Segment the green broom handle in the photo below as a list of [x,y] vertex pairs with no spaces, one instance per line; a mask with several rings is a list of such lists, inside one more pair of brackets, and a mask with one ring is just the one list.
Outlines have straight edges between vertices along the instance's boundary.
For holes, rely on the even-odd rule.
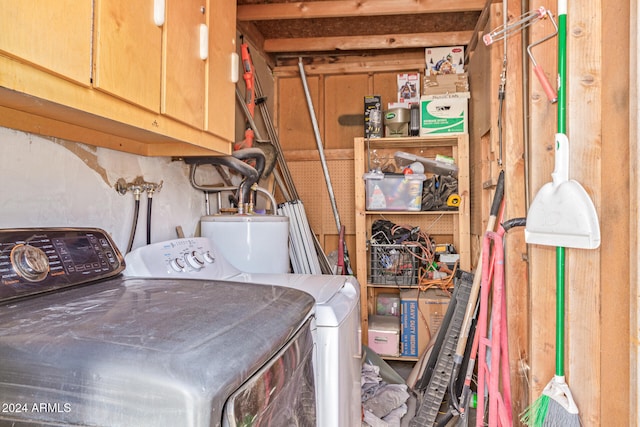
[[565,315],[564,311],[565,301],[565,279],[564,275],[565,267],[565,247],[556,247],[556,290],[557,294],[556,307],[556,370],[555,374],[558,376],[564,376],[564,331]]
[[558,84],[557,121],[558,119],[557,127],[558,133],[566,134],[566,73],[567,69],[566,24],[566,13],[558,16]]
[[[558,106],[557,119],[558,133],[566,134],[566,94],[567,50],[567,0],[558,0],[558,7]],[[556,364],[556,375],[560,376],[564,376],[564,349],[565,331],[564,327],[565,319],[565,247],[557,247],[556,250]]]

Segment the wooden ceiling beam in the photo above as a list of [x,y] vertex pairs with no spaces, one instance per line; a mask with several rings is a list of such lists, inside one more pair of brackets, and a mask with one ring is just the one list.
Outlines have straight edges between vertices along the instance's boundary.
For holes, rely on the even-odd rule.
[[309,51],[332,51],[367,50],[401,48],[421,48],[433,46],[458,45],[466,45],[473,35],[473,31],[462,31],[458,32],[427,33],[366,36],[326,37],[288,39],[265,39],[262,47],[266,53],[279,53]]
[[238,22],[289,19],[327,18],[337,18],[367,16],[394,15],[413,14],[481,11],[485,4],[485,0],[331,0],[327,1],[306,1],[287,3],[257,4],[247,5],[237,5],[237,18]]

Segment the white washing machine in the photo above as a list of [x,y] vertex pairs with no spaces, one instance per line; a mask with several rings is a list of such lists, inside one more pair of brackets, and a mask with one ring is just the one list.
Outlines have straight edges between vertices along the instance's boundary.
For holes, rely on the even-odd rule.
[[230,264],[211,240],[203,237],[179,239],[147,245],[131,252],[124,257],[127,265],[124,275],[133,277],[180,278],[242,282],[249,284],[277,285],[302,290],[312,295],[316,301],[315,310],[314,340],[315,346],[314,360],[317,406],[317,425],[321,427],[352,427],[361,425],[361,358],[359,284],[353,276],[250,273],[242,272]]

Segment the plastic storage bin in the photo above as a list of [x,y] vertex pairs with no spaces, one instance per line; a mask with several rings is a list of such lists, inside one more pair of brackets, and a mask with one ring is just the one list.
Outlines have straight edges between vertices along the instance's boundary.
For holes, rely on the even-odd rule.
[[425,174],[386,174],[379,172],[372,172],[364,174],[363,179],[365,180],[366,206],[366,210],[393,211],[420,211],[422,202],[422,191],[423,183],[426,179]]
[[377,296],[376,301],[376,315],[382,315],[400,317],[400,298],[399,294],[382,293]]
[[368,341],[368,346],[378,354],[384,356],[389,356],[398,357],[400,354],[400,321],[398,317],[390,316],[369,316]]

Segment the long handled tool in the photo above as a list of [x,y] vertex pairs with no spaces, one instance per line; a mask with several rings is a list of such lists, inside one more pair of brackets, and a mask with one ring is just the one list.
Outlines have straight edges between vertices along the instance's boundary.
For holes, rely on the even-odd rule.
[[525,234],[526,243],[534,243],[556,247],[556,342],[555,375],[545,387],[541,396],[522,414],[521,421],[530,426],[580,426],[579,411],[565,380],[564,365],[564,333],[565,247],[593,249],[600,245],[600,233],[597,214],[590,198],[580,184],[573,180],[568,180],[569,149],[566,134],[566,68],[567,0],[558,0],[558,13],[559,38],[558,47],[558,132],[556,136],[555,159],[555,168],[552,174],[553,182],[544,185],[535,198],[529,209]]
[[[476,420],[476,426],[480,427],[484,425],[485,415],[485,385],[488,390],[488,425],[498,427],[512,427],[511,391],[506,310],[506,295],[504,291],[504,251],[502,237],[498,232],[486,232],[483,242],[482,284],[479,319],[476,333],[478,337],[478,402]],[[490,337],[488,332],[489,302],[489,294],[493,291],[492,299]],[[489,262],[492,241],[494,245],[493,252],[495,259],[493,263]],[[490,363],[485,362],[490,349]],[[491,267],[494,274],[489,274]]]
[[[472,398],[471,384],[475,370],[476,361],[480,338],[480,332],[481,328],[477,326],[469,356],[461,392],[458,405],[457,400],[457,396],[451,395],[452,410],[456,412],[460,418],[459,422],[455,425],[458,427],[467,426],[469,419],[469,409]],[[497,233],[501,238],[511,229],[515,227],[524,227],[526,223],[526,218],[514,218],[500,224]],[[489,267],[489,272],[487,276],[483,271],[482,279],[492,282],[496,263],[494,259],[496,252],[494,251]],[[455,383],[450,386],[450,392],[456,390]],[[506,313],[506,307],[503,307],[503,313]],[[475,414],[480,414],[483,412],[479,410]],[[478,390],[482,390],[479,385]],[[508,361],[508,351],[507,356]]]
[[[434,345],[434,349],[424,367],[420,376],[414,387],[414,391],[422,392],[423,400],[416,414],[415,418],[411,420],[410,427],[432,426],[435,421],[448,386],[452,387],[461,370],[476,308],[481,285],[482,257],[481,253],[475,273],[461,272],[463,279],[456,284],[454,295],[445,315]],[[493,231],[495,226],[502,202],[504,190],[504,171],[501,171],[498,180],[492,203],[490,215],[487,226],[487,231]]]
[[[243,69],[243,78],[245,82],[245,104],[247,107],[252,120],[254,116],[256,98],[255,97],[255,71],[251,57],[248,44],[242,41],[241,46],[241,53]],[[234,150],[238,150],[244,148],[252,148],[255,135],[251,126],[247,123],[244,140],[234,145]]]
[[[284,156],[274,124],[268,109],[258,75],[255,71],[248,45],[243,42],[241,47],[246,93],[244,98],[236,87],[236,97],[241,107],[247,122],[247,128],[245,132],[245,138],[236,148],[248,145],[252,145],[262,150],[268,160],[265,167],[265,175],[273,172],[276,183],[286,202],[278,204],[277,213],[289,217],[290,221],[290,242],[289,249],[294,273],[321,274],[331,274],[331,268],[319,242],[309,225],[303,203],[299,198],[295,185]],[[269,139],[264,139],[256,125],[254,118],[255,106],[259,108]]]
[[[461,368],[474,314],[476,307],[481,286],[483,255],[482,248],[474,275],[469,302],[466,308],[464,319],[453,358],[454,364],[454,376],[456,378]],[[504,191],[504,171],[501,171],[498,178],[497,184],[492,203],[490,214],[485,232],[493,232],[503,199]]]
[[530,44],[527,48],[527,52],[532,62],[534,72],[550,102],[554,103],[558,100],[555,92],[548,80],[541,65],[536,62],[532,52],[533,47],[541,44],[555,36],[558,30],[557,25],[551,12],[543,7],[539,8],[525,13],[511,23],[503,25],[484,35],[483,38],[484,43],[488,46],[499,40],[505,40],[505,45],[507,36],[519,32],[539,21],[549,18],[555,30],[554,32],[537,41]]
[[[323,146],[315,113],[307,82],[303,63],[300,57],[298,64],[304,89],[309,111],[313,126],[314,133],[323,171],[335,220],[338,234],[343,233],[342,226],[334,193],[328,169],[327,163],[325,158]],[[343,253],[343,266],[349,275],[353,274],[350,263],[345,241],[343,240],[342,245]]]
[[546,9],[545,15],[548,16],[554,28],[554,32],[537,41],[532,43],[527,46],[527,52],[532,63],[534,72],[540,83],[548,99],[551,103],[555,103],[557,100],[557,93],[552,87],[545,74],[542,65],[538,64],[533,55],[532,49],[557,35],[558,28],[552,13]]

